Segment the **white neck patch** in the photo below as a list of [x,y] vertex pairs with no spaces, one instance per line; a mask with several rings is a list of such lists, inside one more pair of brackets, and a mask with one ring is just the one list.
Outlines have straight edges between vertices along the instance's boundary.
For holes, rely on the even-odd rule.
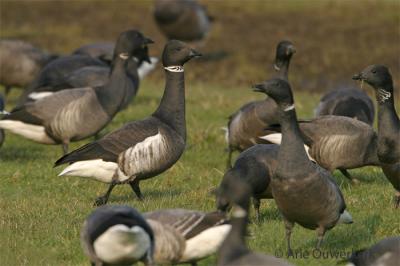
[[284,108],[284,110],[285,112],[295,109],[295,105],[293,104],[291,105],[290,105]]
[[129,54],[127,53],[120,53],[119,56],[121,59],[126,60],[129,58]]
[[275,64],[273,65],[275,70],[278,71],[280,70],[280,67],[279,67]]
[[232,215],[233,217],[238,218],[242,218],[246,217],[247,213],[247,211],[241,207],[236,205],[233,208]]
[[164,67],[164,69],[170,72],[184,72],[184,70],[183,66],[167,66],[169,67]]
[[383,89],[378,89],[377,92],[379,101],[382,103],[386,101],[390,98],[391,98],[391,93]]

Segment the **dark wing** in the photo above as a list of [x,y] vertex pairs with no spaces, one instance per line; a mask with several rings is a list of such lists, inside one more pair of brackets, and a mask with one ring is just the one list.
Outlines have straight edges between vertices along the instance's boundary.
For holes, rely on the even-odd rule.
[[55,162],[55,166],[61,165],[67,163],[71,163],[86,160],[101,159],[105,161],[117,162],[119,154],[129,148],[146,139],[146,138],[157,134],[160,121],[153,117],[151,117],[146,119],[129,123],[117,130],[108,134],[100,140],[87,144],[76,150],[70,153],[65,155]]
[[171,226],[176,230],[182,234],[185,239],[189,239],[197,235],[207,229],[227,222],[225,214],[217,211],[215,212],[206,213],[198,211],[189,210],[181,209],[167,209],[165,210],[160,210],[152,212],[145,213],[144,216],[146,219],[150,219],[155,220],[161,223],[167,224]]

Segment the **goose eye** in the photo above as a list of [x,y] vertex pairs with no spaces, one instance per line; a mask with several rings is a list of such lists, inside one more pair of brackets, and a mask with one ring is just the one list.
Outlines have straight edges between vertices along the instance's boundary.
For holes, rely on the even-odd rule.
[[374,70],[371,71],[374,75],[376,72],[375,68]]
[[182,49],[182,47],[178,47],[174,49],[177,51],[181,51]]

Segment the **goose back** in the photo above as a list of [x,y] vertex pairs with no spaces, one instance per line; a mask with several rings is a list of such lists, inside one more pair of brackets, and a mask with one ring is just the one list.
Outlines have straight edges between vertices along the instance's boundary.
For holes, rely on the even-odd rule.
[[112,42],[96,42],[98,43],[93,43],[84,45],[76,49],[72,54],[87,55],[91,57],[99,59],[109,64],[111,63],[115,46],[116,45]]

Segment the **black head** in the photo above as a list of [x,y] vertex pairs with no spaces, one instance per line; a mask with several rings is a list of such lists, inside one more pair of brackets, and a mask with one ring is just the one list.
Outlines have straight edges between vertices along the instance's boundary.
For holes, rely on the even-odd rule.
[[375,89],[380,89],[384,88],[386,90],[393,90],[393,87],[392,78],[388,68],[386,66],[382,65],[371,65],[367,67],[362,71],[362,72],[353,76],[353,80],[358,80],[367,82],[370,85]]
[[274,67],[278,70],[283,66],[289,62],[292,56],[296,51],[294,45],[289,41],[285,40],[278,43],[276,51],[276,55]]
[[291,88],[288,82],[282,79],[276,78],[274,79],[268,80],[263,83],[254,85],[252,87],[254,91],[264,93],[271,97],[279,106],[288,106],[293,105],[293,97]]
[[147,38],[141,33],[135,30],[130,30],[123,32],[119,35],[114,51],[114,58],[117,56],[127,59],[130,57],[139,55],[142,59],[150,62],[148,55],[148,51],[147,44],[155,43],[151,39]]
[[3,96],[0,94],[0,115],[5,114],[9,114],[4,110],[5,106]]
[[201,56],[201,54],[188,46],[186,43],[176,40],[169,40],[165,46],[162,56],[162,60],[164,67],[173,66],[182,66],[188,61],[194,57]]
[[225,180],[220,185],[217,192],[217,203],[221,208],[221,210],[227,211],[230,206],[230,202],[234,207],[238,206],[242,209],[247,211],[249,207],[249,203],[251,195],[251,190],[248,184],[246,183],[238,177],[234,176],[230,176],[230,178]]

